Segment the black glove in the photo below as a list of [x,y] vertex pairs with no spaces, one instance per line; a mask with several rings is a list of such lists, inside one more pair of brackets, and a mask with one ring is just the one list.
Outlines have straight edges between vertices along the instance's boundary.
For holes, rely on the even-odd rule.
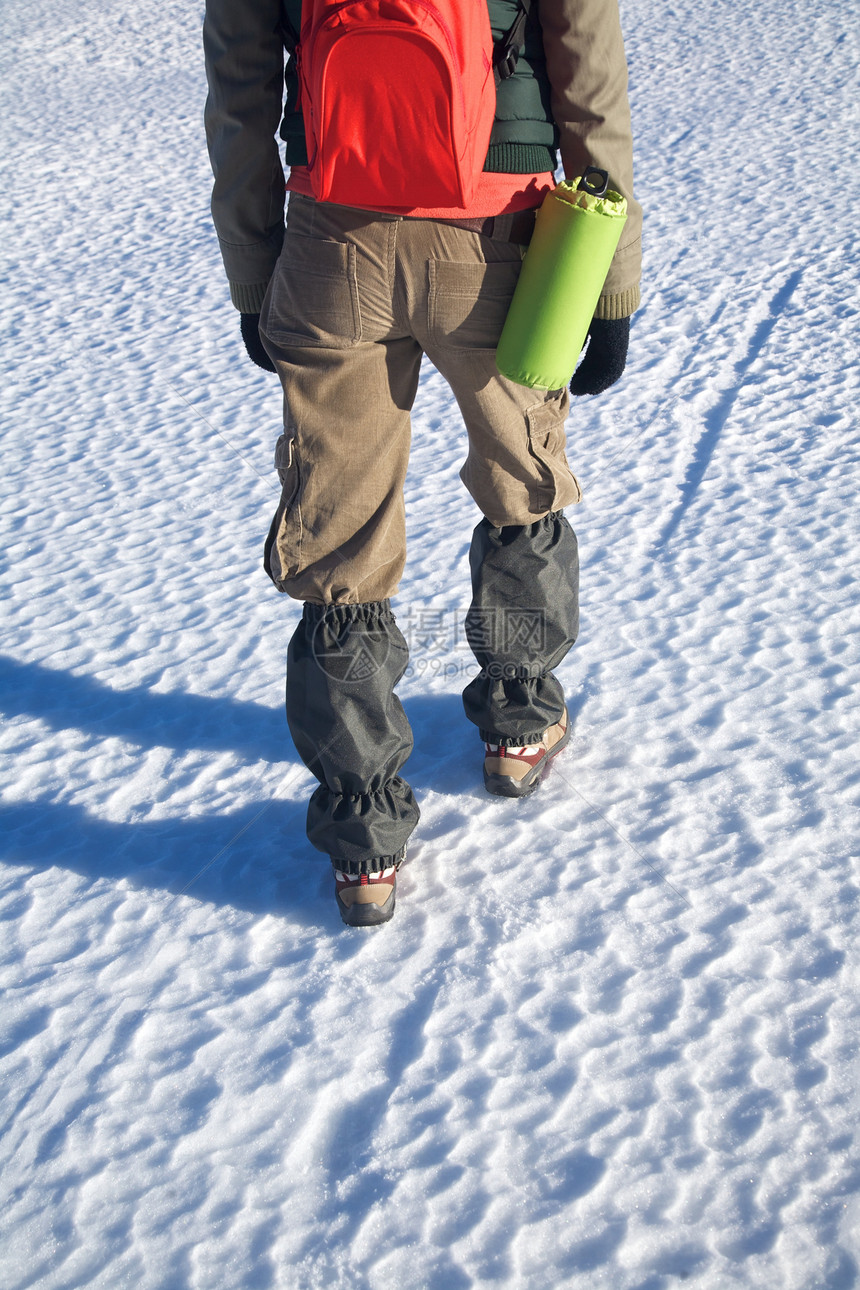
[[276,369],[262,343],[259,333],[260,314],[242,313],[240,325],[242,337],[249,357],[258,367],[269,372],[275,372]]
[[589,342],[585,355],[571,380],[570,391],[574,396],[596,395],[605,391],[619,380],[625,368],[629,342],[630,318],[626,317],[621,319],[605,320],[593,318],[589,330]]

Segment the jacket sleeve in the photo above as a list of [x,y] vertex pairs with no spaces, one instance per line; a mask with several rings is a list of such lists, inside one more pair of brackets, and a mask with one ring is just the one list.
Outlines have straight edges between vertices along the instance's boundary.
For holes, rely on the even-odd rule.
[[211,209],[234,306],[243,312],[258,313],[281,248],[284,231],[285,180],[276,137],[282,114],[284,87],[284,50],[280,27],[280,0],[206,0],[203,36],[205,63],[209,90],[204,112],[207,143],[214,177]]
[[633,196],[632,130],[627,89],[627,68],[617,0],[538,0],[551,90],[551,108],[559,129],[562,163],[568,180],[580,175],[589,164],[608,171],[612,187],[628,199],[628,217],[595,314],[607,320],[631,315],[640,302],[642,208]]

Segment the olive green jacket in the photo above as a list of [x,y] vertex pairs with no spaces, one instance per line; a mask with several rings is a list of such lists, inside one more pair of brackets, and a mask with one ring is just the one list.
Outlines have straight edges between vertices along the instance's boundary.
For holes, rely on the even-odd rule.
[[[633,197],[632,140],[627,90],[627,68],[616,0],[536,0],[527,27],[524,51],[513,77],[498,87],[496,113],[485,170],[524,174],[555,170],[558,148],[566,177],[573,178],[589,164],[608,170],[615,188],[628,198],[629,216],[598,305],[598,317],[628,317],[639,305],[642,209]],[[209,154],[215,177],[212,212],[234,305],[243,312],[258,313],[284,238],[285,181],[276,136],[283,138],[287,165],[306,164],[303,121],[295,106],[297,90],[294,62],[285,52],[285,33],[300,29],[301,0],[207,0],[203,34],[209,92],[204,113]],[[508,30],[517,16],[517,0],[487,0],[495,39]]]

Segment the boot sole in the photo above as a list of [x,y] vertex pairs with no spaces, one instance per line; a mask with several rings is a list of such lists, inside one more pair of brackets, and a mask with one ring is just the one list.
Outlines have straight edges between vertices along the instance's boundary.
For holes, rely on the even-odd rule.
[[513,798],[520,798],[530,795],[539,785],[551,762],[568,744],[571,734],[571,724],[569,719],[568,724],[563,736],[547,755],[543,761],[522,780],[516,780],[512,777],[489,773],[484,769],[484,783],[486,790],[489,794]]
[[[339,892],[335,891],[336,900],[341,917],[345,925],[359,927],[380,925],[392,919],[395,910],[396,892],[396,879],[390,895],[383,905],[372,903],[355,904],[348,906],[342,901]],[[395,870],[399,871],[406,858],[407,848],[405,844],[395,864]]]
[[336,892],[336,899],[342,920],[347,926],[360,927],[377,926],[390,920],[393,916],[395,909],[396,893],[394,889],[384,904],[380,905],[374,903],[346,905]]

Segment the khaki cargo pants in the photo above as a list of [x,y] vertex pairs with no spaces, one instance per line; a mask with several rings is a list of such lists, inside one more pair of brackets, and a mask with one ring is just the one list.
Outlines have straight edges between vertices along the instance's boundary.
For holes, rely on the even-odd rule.
[[521,266],[523,248],[503,238],[511,217],[498,216],[493,238],[441,222],[380,215],[291,195],[284,247],[262,311],[261,332],[285,388],[285,429],[277,447],[277,465],[284,491],[267,545],[266,567],[279,589],[300,600],[327,605],[367,603],[395,594],[406,558],[403,490],[410,446],[410,412],[417,390],[422,353],[426,353],[453,390],[468,433],[469,449],[460,477],[492,526],[526,525],[581,498],[566,459],[564,423],[568,408],[568,392],[531,390],[500,377],[495,365],[495,349]]
[[[409,654],[390,608],[406,557],[403,491],[410,445],[410,415],[424,352],[448,381],[468,429],[469,450],[460,476],[485,517],[474,531],[470,552],[473,594],[465,631],[481,669],[464,690],[464,710],[483,737],[509,743],[534,742],[564,713],[564,695],[553,671],[575,640],[578,622],[576,537],[560,510],[581,496],[564,454],[567,391],[535,392],[501,378],[495,366],[495,349],[520,268],[523,250],[507,238],[512,217],[497,217],[492,237],[437,221],[400,219],[291,196],[284,248],[263,307],[260,330],[285,389],[285,418],[276,456],[283,491],[266,546],[266,567],[279,589],[306,603],[287,653],[287,718],[298,753],[320,783],[309,801],[307,826],[310,843],[346,872],[362,873],[397,863],[420,815],[412,789],[400,773],[413,745],[408,720],[395,692]],[[524,608],[539,632],[508,632]]]

